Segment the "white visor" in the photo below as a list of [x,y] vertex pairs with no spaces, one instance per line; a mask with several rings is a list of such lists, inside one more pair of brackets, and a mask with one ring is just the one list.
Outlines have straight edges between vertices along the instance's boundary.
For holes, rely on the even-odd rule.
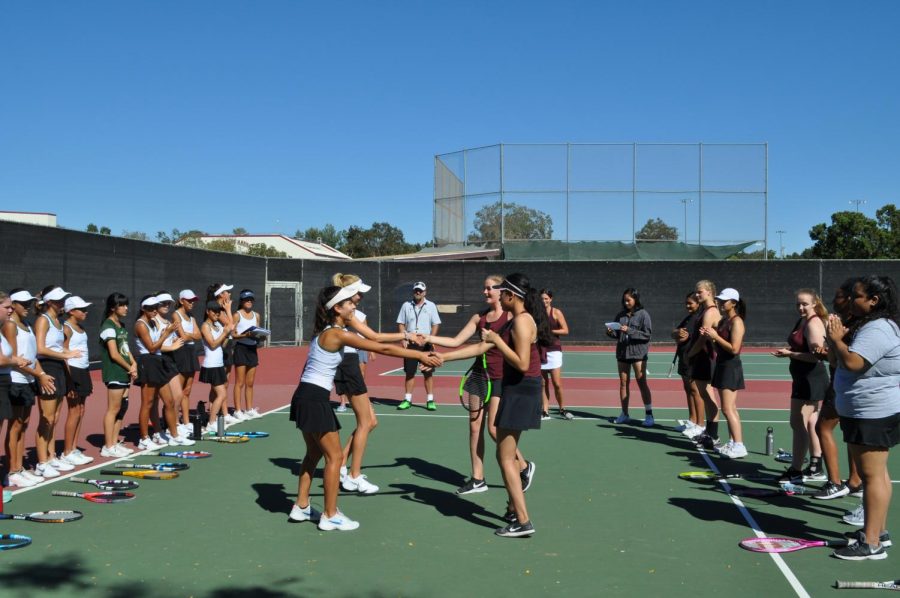
[[221,293],[225,291],[229,291],[233,289],[233,285],[222,284],[214,293],[214,296],[218,297]]
[[37,299],[29,293],[26,289],[22,291],[19,291],[10,295],[10,299],[15,302],[24,303]]
[[157,296],[156,297],[156,301],[159,303],[170,302],[174,302],[174,300],[172,296],[168,293],[163,293]]
[[336,305],[352,297],[357,293],[357,288],[356,290],[352,284],[342,288],[340,290],[331,300],[326,303],[326,309],[330,309]]

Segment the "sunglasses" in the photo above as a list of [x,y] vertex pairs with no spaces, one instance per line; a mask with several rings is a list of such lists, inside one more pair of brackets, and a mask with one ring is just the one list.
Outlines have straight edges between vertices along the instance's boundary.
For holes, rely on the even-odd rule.
[[421,294],[425,292],[425,291],[420,289],[416,289],[412,292],[415,294]]

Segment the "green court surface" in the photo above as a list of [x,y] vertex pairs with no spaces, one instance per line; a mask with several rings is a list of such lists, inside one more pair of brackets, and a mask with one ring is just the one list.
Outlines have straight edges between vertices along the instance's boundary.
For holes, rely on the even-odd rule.
[[[565,351],[562,375],[567,378],[610,379],[618,377],[615,353],[611,351]],[[746,380],[791,381],[787,360],[777,358],[767,352],[746,352],[741,355]],[[675,353],[662,351],[653,351],[649,354],[647,367],[650,380],[667,378]],[[436,376],[461,376],[471,364],[469,360],[449,362],[434,372]],[[404,376],[402,367],[388,371],[383,375],[396,376]]]
[[[32,547],[0,553],[0,595],[121,597],[446,596],[487,594],[499,596],[636,596],[757,596],[825,595],[834,579],[879,580],[896,578],[895,554],[883,561],[845,562],[829,558],[829,549],[810,549],[778,558],[742,551],[736,544],[753,533],[739,506],[716,484],[678,480],[679,471],[709,469],[708,459],[724,472],[779,473],[784,465],[760,454],[767,425],[775,428],[776,446],[789,447],[790,432],[785,411],[742,411],[750,457],[737,463],[706,456],[670,427],[681,410],[657,410],[660,426],[614,425],[606,419],[614,410],[572,408],[579,418],[570,422],[555,418],[523,436],[522,450],[538,467],[527,501],[537,533],[528,539],[505,539],[493,536],[506,501],[495,460],[487,458],[488,492],[460,497],[453,492],[468,474],[466,418],[459,406],[442,405],[435,414],[418,407],[402,413],[378,404],[379,425],[371,437],[364,473],[382,489],[376,496],[341,495],[339,507],[362,524],[355,532],[319,532],[312,523],[287,523],[287,516],[296,491],[296,471],[304,450],[299,435],[282,411],[241,426],[270,432],[272,436],[240,445],[200,443],[214,458],[189,462],[190,468],[173,481],[142,481],[137,500],[116,506],[49,496],[52,489],[87,491],[92,488],[64,480],[18,494],[5,508],[8,513],[74,508],[86,513],[82,521],[58,525],[3,521],[0,531],[33,536]],[[742,500],[764,533],[797,537],[832,537],[851,528],[839,522],[840,514],[858,504],[857,498],[818,502],[802,496]],[[353,427],[353,415],[341,415],[344,438]],[[321,506],[320,480],[315,481],[313,504]],[[172,460],[140,456],[134,461]]]

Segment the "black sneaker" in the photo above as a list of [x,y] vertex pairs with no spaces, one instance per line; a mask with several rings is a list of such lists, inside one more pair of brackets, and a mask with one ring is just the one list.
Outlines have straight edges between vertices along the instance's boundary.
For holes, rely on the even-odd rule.
[[523,524],[516,522],[511,523],[494,531],[495,535],[503,537],[523,537],[532,535],[536,532],[530,521]]
[[[856,530],[851,532],[845,532],[844,536],[850,544],[865,541],[865,536],[863,530]],[[884,548],[889,548],[893,545],[888,531],[883,531],[879,537],[879,541]]]
[[704,438],[708,436],[705,431],[703,431],[695,435],[690,437],[690,439],[693,443],[698,445],[702,444]]
[[713,437],[707,434],[706,433],[699,444],[704,449],[712,451],[716,449],[716,447],[720,446],[720,442],[718,438]]
[[802,482],[808,482],[823,481],[827,480],[827,476],[823,470],[819,467],[814,468],[810,465],[802,471]]
[[858,486],[851,486],[848,481],[846,484],[849,490],[849,496],[858,498],[862,498],[863,494],[863,486],[861,482]]
[[559,414],[563,419],[568,420],[574,420],[574,415],[570,412],[564,409],[559,410]]
[[508,509],[503,516],[503,520],[509,523],[517,523],[517,515],[515,511],[516,510]]
[[848,495],[850,490],[846,484],[842,483],[838,485],[828,481],[825,485],[820,488],[817,492],[812,495],[812,499],[828,500],[842,497]]
[[536,469],[536,465],[530,461],[526,461],[527,465],[526,468],[520,471],[520,474],[523,492],[527,491],[532,484],[534,475]]
[[801,483],[803,479],[803,472],[792,467],[789,467],[786,471],[782,473],[777,480],[778,484],[785,483]]
[[475,479],[473,478],[468,480],[465,484],[456,490],[456,495],[463,495],[473,493],[479,493],[487,491],[488,487],[483,479]]
[[876,548],[869,544],[859,542],[855,542],[845,547],[835,550],[832,554],[834,557],[845,560],[879,560],[887,558],[887,552],[884,545],[880,545]]

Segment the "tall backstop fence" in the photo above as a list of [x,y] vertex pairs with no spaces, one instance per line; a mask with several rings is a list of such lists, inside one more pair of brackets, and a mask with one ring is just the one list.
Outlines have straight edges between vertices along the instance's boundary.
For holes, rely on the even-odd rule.
[[[0,222],[0,290],[24,287],[34,292],[55,283],[95,304],[86,323],[91,339],[96,339],[106,295],[117,290],[131,297],[132,317],[136,317],[140,297],[164,289],[174,293],[188,287],[204,297],[206,286],[218,281],[253,290],[261,300],[256,306],[273,332],[272,344],[295,344],[309,339],[317,293],[337,271],[356,273],[373,287],[360,306],[374,325],[385,331],[396,331],[396,317],[403,302],[410,299],[413,284],[420,280],[428,285],[428,298],[438,304],[445,333],[455,333],[483,306],[482,283],[485,275],[522,271],[537,288],[551,288],[554,293],[554,304],[565,312],[571,331],[566,343],[607,343],[603,324],[619,312],[622,290],[635,286],[653,319],[655,341],[668,342],[670,329],[682,318],[684,297],[698,279],[710,279],[719,287],[736,287],[748,304],[747,343],[782,344],[798,316],[794,307],[794,292],[804,286],[819,291],[829,302],[835,288],[849,276],[877,274],[900,278],[900,261],[771,260],[767,261],[587,261],[511,263],[498,261],[426,262],[375,261],[333,262],[248,257],[46,227]],[[202,319],[201,306],[194,315]]]
[[555,143],[547,144],[499,144],[437,155],[434,161],[434,240],[436,245],[498,243],[543,239],[570,241],[635,241],[646,222],[659,219],[677,231],[677,240],[691,244],[704,245],[761,242],[767,249],[768,147],[765,143]]

